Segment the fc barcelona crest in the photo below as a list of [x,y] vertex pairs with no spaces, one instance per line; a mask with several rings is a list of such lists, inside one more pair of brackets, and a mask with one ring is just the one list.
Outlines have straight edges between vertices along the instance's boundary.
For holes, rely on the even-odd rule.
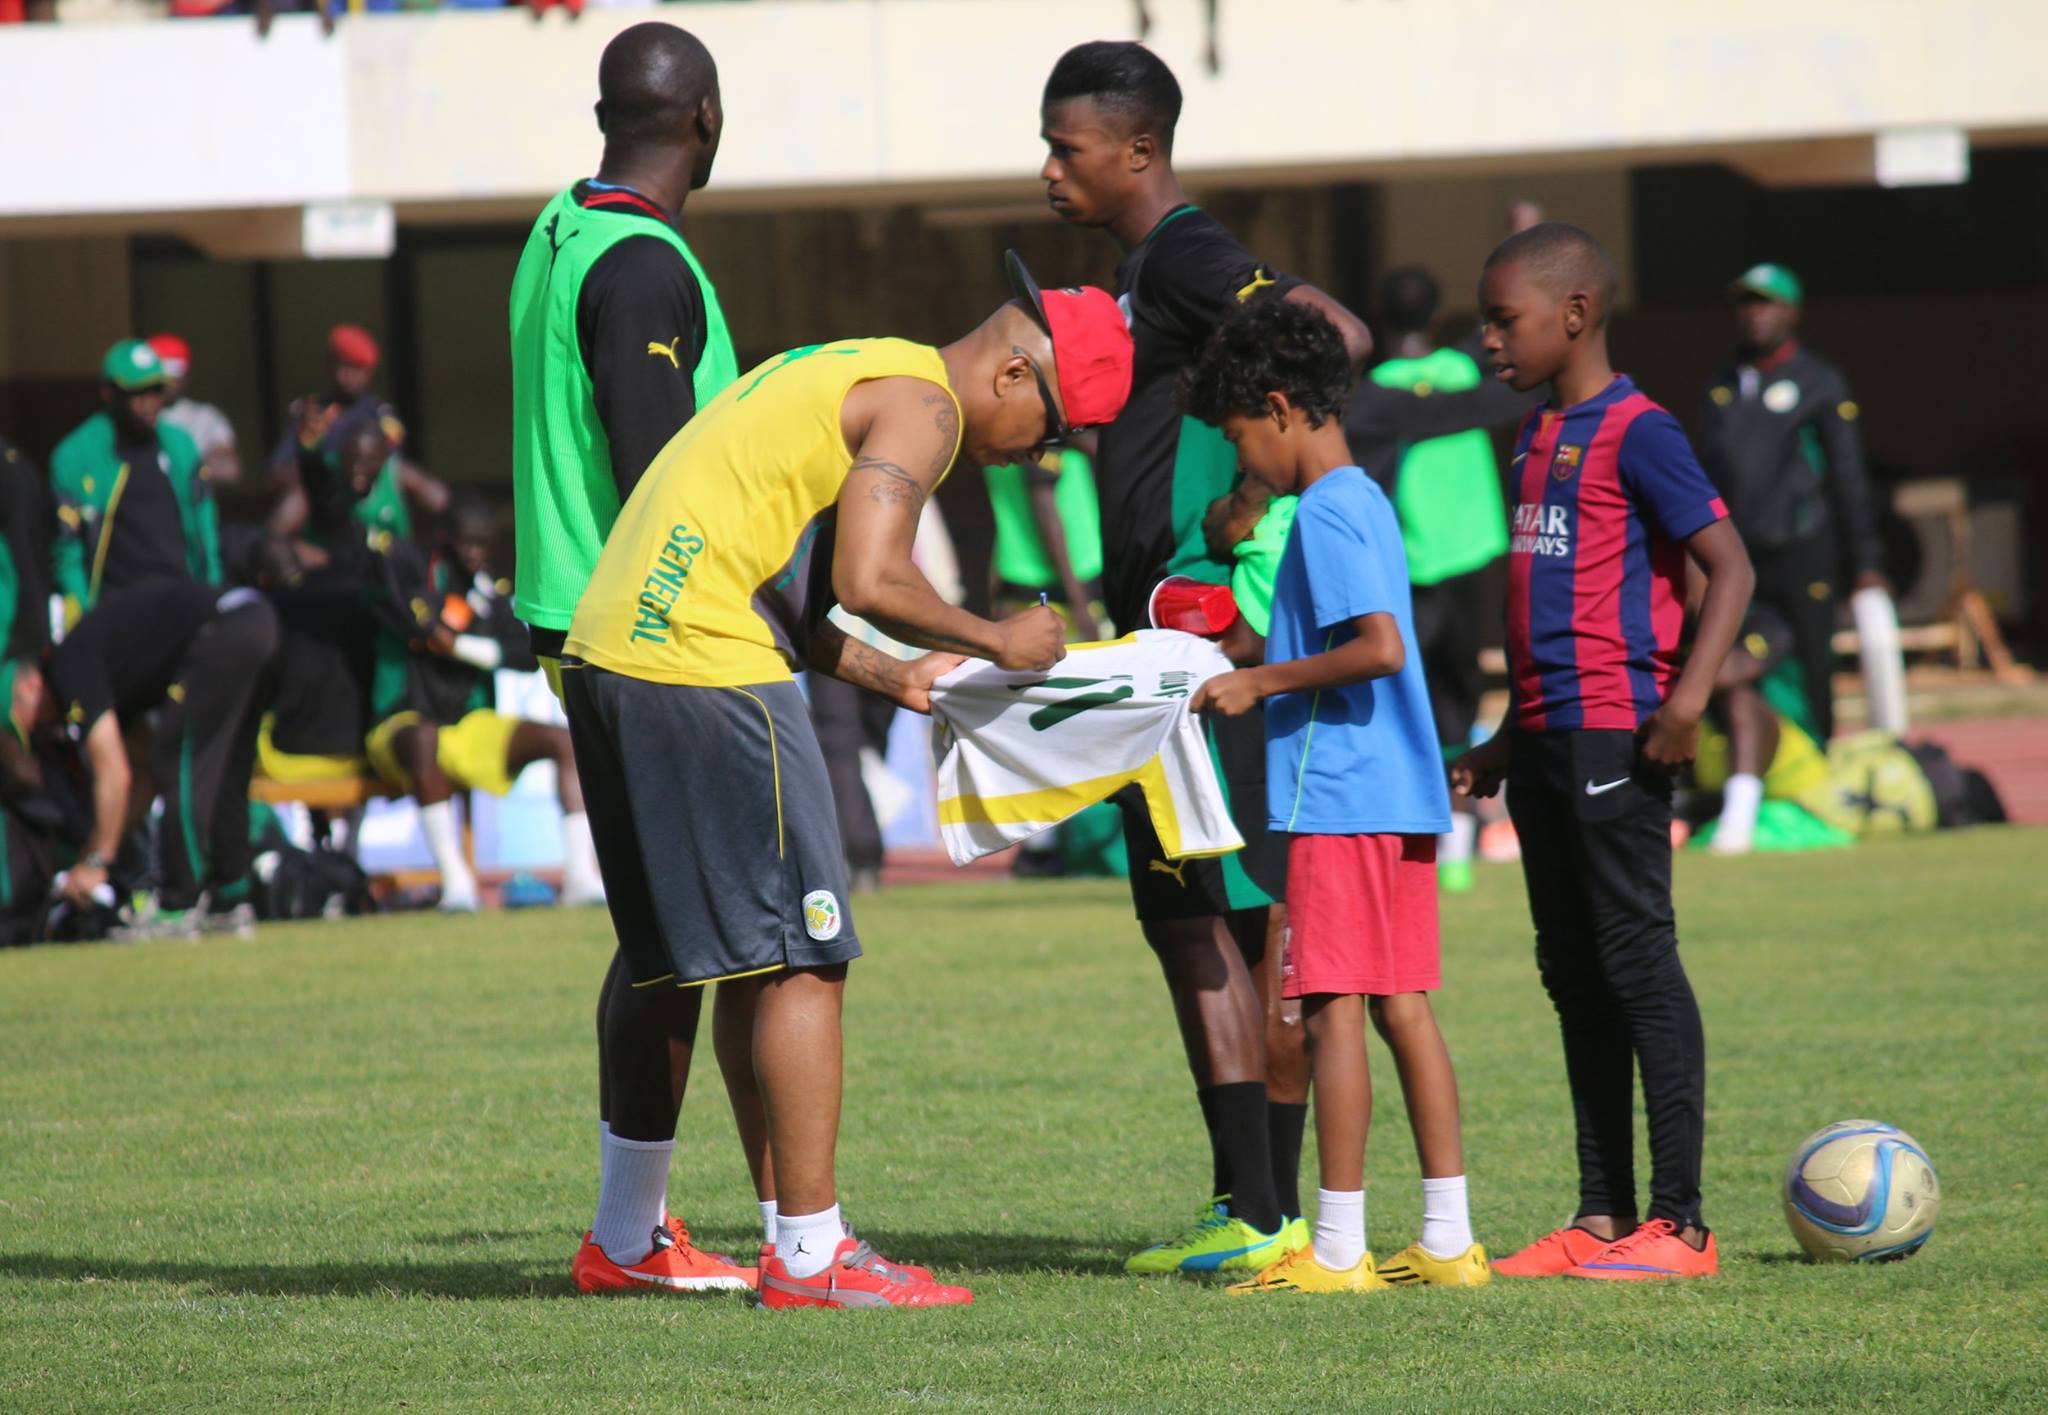
[[1551,466],[1551,473],[1554,479],[1561,482],[1569,479],[1579,467],[1584,450],[1582,445],[1561,444],[1555,452]]

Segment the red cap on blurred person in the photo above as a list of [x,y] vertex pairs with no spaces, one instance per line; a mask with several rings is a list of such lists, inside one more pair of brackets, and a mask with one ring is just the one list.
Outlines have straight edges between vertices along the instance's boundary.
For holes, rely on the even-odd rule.
[[1132,382],[1133,340],[1120,306],[1108,292],[1090,285],[1043,291],[1014,251],[1005,251],[1006,268],[1015,296],[1026,303],[1050,336],[1064,420],[1069,431],[1102,426],[1114,421],[1128,399]]
[[373,369],[380,361],[380,351],[376,339],[363,327],[351,324],[336,325],[329,333],[329,352],[336,361]]
[[1148,603],[1148,617],[1153,628],[1178,630],[1204,637],[1219,637],[1237,621],[1241,613],[1228,586],[1207,584],[1185,576],[1170,576],[1155,587]]
[[174,334],[163,333],[150,337],[146,342],[157,355],[167,376],[173,379],[182,379],[187,375],[190,363],[190,351],[188,341]]

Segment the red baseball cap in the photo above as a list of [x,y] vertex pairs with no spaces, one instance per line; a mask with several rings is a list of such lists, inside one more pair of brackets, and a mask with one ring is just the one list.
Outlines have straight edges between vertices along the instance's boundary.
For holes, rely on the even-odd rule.
[[1050,335],[1064,421],[1070,431],[1101,426],[1113,421],[1126,404],[1132,384],[1133,340],[1121,307],[1107,291],[1089,285],[1043,291],[1014,250],[1005,251],[1005,269],[1016,297],[1027,305]]
[[329,333],[329,353],[338,361],[373,369],[380,361],[380,351],[376,340],[367,330],[358,325],[344,324],[335,326]]
[[180,336],[164,333],[150,337],[146,342],[157,355],[167,375],[174,379],[183,377],[188,373],[190,362],[190,351],[188,342]]

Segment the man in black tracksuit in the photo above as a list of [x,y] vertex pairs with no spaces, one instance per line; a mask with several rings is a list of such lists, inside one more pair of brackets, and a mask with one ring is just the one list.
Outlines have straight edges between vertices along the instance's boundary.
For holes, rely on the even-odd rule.
[[133,928],[134,935],[191,936],[203,931],[253,932],[254,914],[248,899],[248,795],[260,710],[256,688],[277,646],[277,617],[257,591],[169,579],[105,592],[50,655],[44,667],[19,666],[15,693],[17,721],[48,737],[69,740],[81,756],[91,779],[92,819],[85,850],[65,876],[63,894],[82,906],[107,879],[113,853],[130,824],[133,775],[125,731],[146,715],[154,714],[154,786],[165,802],[158,847],[161,884],[153,912]]
[[1879,570],[1880,548],[1858,424],[1859,411],[1841,371],[1797,340],[1802,287],[1792,271],[1766,262],[1746,271],[1733,285],[1743,340],[1736,364],[1713,383],[1702,411],[1697,442],[1700,458],[1750,553],[1757,581],[1749,618],[1731,664],[1747,653],[1757,675],[1785,656],[1797,656],[1814,734],[1823,745],[1832,733],[1831,656],[1839,577],[1846,571],[1853,589],[1885,585]]

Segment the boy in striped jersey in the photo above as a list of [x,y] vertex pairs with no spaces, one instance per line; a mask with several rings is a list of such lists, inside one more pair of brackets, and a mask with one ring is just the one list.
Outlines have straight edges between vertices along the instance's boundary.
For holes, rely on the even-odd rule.
[[[1611,262],[1592,235],[1563,223],[1543,223],[1507,239],[1489,257],[1480,285],[1484,345],[1496,377],[1522,392],[1549,384],[1550,401],[1524,418],[1510,470],[1514,494],[1506,617],[1512,705],[1502,732],[1452,765],[1452,787],[1487,797],[1506,781],[1536,930],[1538,971],[1559,1015],[1578,1138],[1580,1197],[1572,1221],[1495,1265],[1502,1274],[1630,1280],[1709,1275],[1717,1270],[1716,1245],[1701,1216],[1705,1051],[1700,1013],[1678,954],[1671,895],[1671,776],[1695,756],[1701,715],[1742,620],[1754,578],[1742,542],[1675,420],[1610,367],[1605,328],[1617,281]],[[1637,1225],[1632,1126],[1634,1073],[1641,1070],[1652,1160],[1648,1220]],[[1689,654],[1681,652],[1688,558],[1707,576]]]

